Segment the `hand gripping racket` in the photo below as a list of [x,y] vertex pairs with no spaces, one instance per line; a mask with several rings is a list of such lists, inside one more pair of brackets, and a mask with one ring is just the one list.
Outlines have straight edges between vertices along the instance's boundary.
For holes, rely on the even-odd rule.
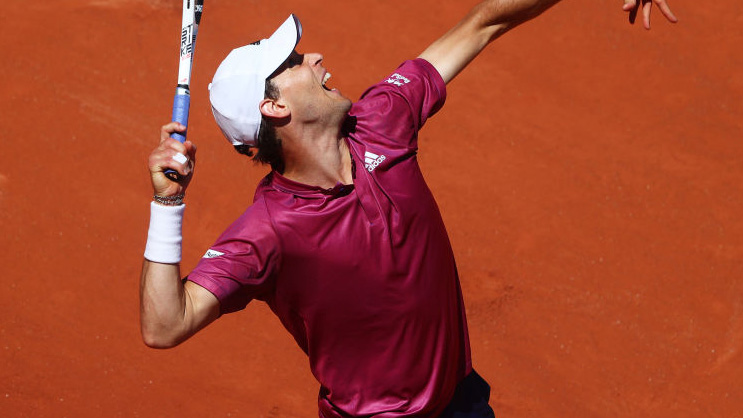
[[[183,0],[182,23],[180,45],[180,57],[177,87],[173,106],[172,121],[178,122],[186,127],[188,122],[190,103],[190,82],[193,59],[198,28],[203,10],[203,0]],[[175,170],[167,169],[164,174],[170,179],[176,181],[180,178]],[[186,139],[187,132],[181,133],[172,133],[171,137],[183,143]]]

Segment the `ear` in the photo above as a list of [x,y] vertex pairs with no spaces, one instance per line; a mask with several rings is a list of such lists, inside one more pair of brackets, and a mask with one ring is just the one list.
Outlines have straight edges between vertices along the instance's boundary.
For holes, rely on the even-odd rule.
[[290,115],[288,107],[283,103],[278,100],[272,99],[264,99],[259,103],[259,108],[262,115],[271,118],[279,119],[284,118]]

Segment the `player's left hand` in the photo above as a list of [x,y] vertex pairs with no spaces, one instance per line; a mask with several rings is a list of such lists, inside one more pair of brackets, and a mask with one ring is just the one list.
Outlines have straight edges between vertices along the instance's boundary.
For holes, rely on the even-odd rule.
[[634,24],[639,9],[642,8],[643,22],[645,29],[650,29],[650,17],[653,4],[657,5],[661,12],[669,22],[676,23],[677,19],[667,4],[666,0],[624,0],[623,10],[629,13],[629,20],[631,24]]

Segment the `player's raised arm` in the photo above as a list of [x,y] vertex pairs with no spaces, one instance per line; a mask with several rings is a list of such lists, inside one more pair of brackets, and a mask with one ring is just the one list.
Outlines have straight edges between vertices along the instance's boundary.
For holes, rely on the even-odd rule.
[[[183,282],[180,275],[181,241],[181,224],[185,206],[182,201],[193,172],[196,148],[189,140],[183,143],[171,138],[170,134],[185,130],[184,126],[172,122],[162,127],[159,146],[149,155],[149,167],[154,194],[151,206],[151,216],[140,287],[140,320],[143,340],[150,347],[165,348],[177,345],[211,322],[219,316],[219,303],[214,295],[205,289],[191,282]],[[180,173],[180,182],[172,181],[163,174],[166,169],[172,169]]]
[[[449,82],[485,48],[489,43],[520,24],[536,17],[561,0],[485,0],[478,4],[454,27],[427,48],[419,57],[427,60],[438,70],[445,82]],[[671,11],[666,0],[624,0],[623,10],[630,13],[630,22],[634,22],[634,17],[641,6],[646,29],[650,27],[650,12],[653,4],[657,5],[663,15],[671,22],[676,22],[676,18]]]
[[485,48],[488,44],[514,27],[537,16],[561,0],[485,0],[478,4],[455,26],[444,35],[428,47],[419,57],[428,61],[437,69],[446,83],[450,81]]

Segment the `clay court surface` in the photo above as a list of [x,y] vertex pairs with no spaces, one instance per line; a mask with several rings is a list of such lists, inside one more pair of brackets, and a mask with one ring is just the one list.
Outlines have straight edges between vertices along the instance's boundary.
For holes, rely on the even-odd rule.
[[[500,39],[450,85],[447,105],[421,131],[420,161],[444,216],[457,257],[468,314],[475,368],[492,384],[491,403],[498,417],[743,417],[743,109],[743,3],[736,0],[670,3],[681,22],[674,27],[655,13],[651,32],[628,25],[619,0],[572,0]],[[254,303],[241,313],[225,316],[184,345],[164,352],[145,348],[138,331],[138,284],[149,214],[150,188],[145,159],[158,140],[159,127],[170,117],[177,65],[181,3],[176,0],[10,0],[0,15],[0,360],[0,417],[315,417],[317,388],[304,355],[264,304]],[[267,35],[293,11],[301,18],[306,32],[299,50],[323,52],[333,85],[354,99],[406,59],[415,56],[459,19],[475,1],[239,1],[207,0],[196,52],[189,137],[199,145],[197,175],[189,188],[184,233],[184,271],[190,270],[221,231],[250,203],[255,185],[267,171],[236,154],[221,136],[210,114],[206,87],[221,59],[233,48]]]

